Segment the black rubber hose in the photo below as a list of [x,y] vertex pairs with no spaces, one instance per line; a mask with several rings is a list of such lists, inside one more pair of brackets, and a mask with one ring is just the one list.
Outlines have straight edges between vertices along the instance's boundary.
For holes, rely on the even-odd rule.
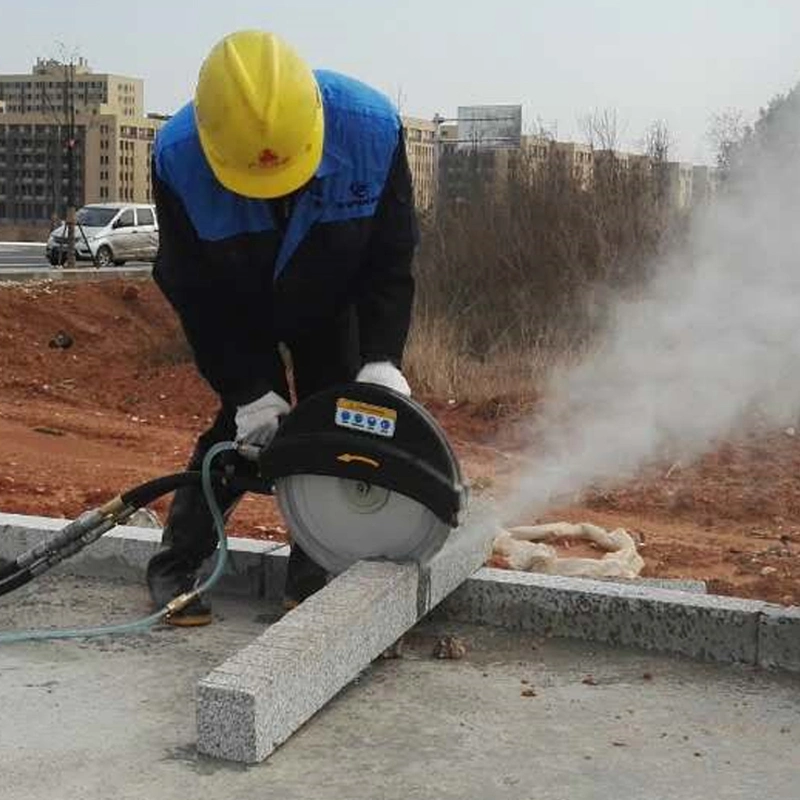
[[[0,565],[0,581],[13,576],[22,570],[41,560],[63,550],[70,554],[77,552],[71,545],[104,522],[105,517],[95,509],[83,514],[77,519],[69,523],[48,540],[40,543],[9,561]],[[128,508],[130,513],[180,486],[200,483],[199,473],[176,473],[149,482],[133,488],[120,498]],[[0,587],[0,595],[4,594]]]
[[2,563],[0,566],[0,582],[13,575],[21,569],[19,559],[15,559],[10,561]]
[[30,568],[23,568],[14,574],[0,581],[0,596],[12,591],[27,583],[35,577]]
[[200,472],[181,472],[157,478],[146,482],[135,487],[120,495],[122,502],[133,510],[140,508],[169,493],[179,488],[190,485],[200,485]]
[[83,514],[75,520],[69,523],[48,540],[42,541],[18,556],[13,560],[0,564],[0,580],[13,575],[20,569],[31,565],[52,550],[59,549],[93,529],[104,519],[101,511],[94,509]]
[[[64,559],[73,555],[104,533],[99,531],[97,537],[87,537],[87,542],[81,543],[80,539],[101,527],[109,529],[115,525],[108,518],[100,517],[96,523],[78,530],[73,522],[67,526],[73,533],[68,537],[63,536],[65,528],[43,547],[38,546],[34,563],[19,564],[20,559],[31,555],[31,550],[12,561],[0,566],[0,596],[19,588]],[[179,488],[192,485],[201,486],[201,471],[188,471],[164,476],[146,482],[122,494],[119,498],[130,513]],[[272,494],[272,488],[270,484],[254,476],[229,475],[218,472],[211,474],[214,489],[224,486],[238,491],[262,494]]]
[[[201,486],[201,473],[197,471],[187,471],[157,478],[140,485],[121,495],[121,500],[133,509],[137,509],[150,503],[162,496],[182,487],[192,485]],[[214,489],[224,486],[238,491],[262,494],[272,494],[272,487],[264,481],[254,476],[228,475],[215,471],[212,475]]]
[[[115,523],[110,519],[103,519],[95,528],[85,534],[86,540],[81,542],[81,538],[74,538],[65,542],[61,542],[59,547],[55,547],[48,549],[34,562],[18,568],[14,574],[0,580],[0,596],[17,589],[55,566],[63,560],[70,557],[114,527]],[[94,535],[89,537],[89,533]]]

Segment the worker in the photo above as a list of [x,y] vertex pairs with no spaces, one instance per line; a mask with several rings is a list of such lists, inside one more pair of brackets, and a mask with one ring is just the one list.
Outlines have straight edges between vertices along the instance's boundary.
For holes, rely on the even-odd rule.
[[[153,189],[161,238],[152,276],[179,316],[200,373],[219,397],[220,407],[212,426],[199,437],[187,469],[198,469],[210,446],[227,439],[267,447],[291,404],[283,355],[287,353],[296,400],[348,379],[373,383],[411,394],[400,367],[409,325],[414,288],[411,266],[417,238],[412,189],[400,117],[387,97],[359,81],[331,71],[312,71],[290,45],[273,33],[249,30],[230,34],[215,45],[201,67],[194,99],[166,123],[157,136],[153,156]],[[217,540],[209,509],[198,487],[177,490],[163,531],[163,548],[148,562],[147,581],[157,607],[196,586],[198,568],[216,550]],[[291,547],[284,595],[287,608],[297,604],[326,584],[325,572],[295,544]],[[208,598],[199,598],[169,620],[177,625],[202,625],[212,621]],[[223,508],[229,513],[239,496],[219,493]]]

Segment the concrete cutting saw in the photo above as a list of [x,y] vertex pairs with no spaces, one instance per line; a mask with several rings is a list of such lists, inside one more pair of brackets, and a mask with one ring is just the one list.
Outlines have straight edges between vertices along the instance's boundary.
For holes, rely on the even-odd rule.
[[352,383],[320,392],[299,404],[284,421],[270,447],[262,452],[259,462],[260,473],[274,482],[278,504],[293,538],[314,561],[334,575],[359,560],[381,558],[397,561],[426,561],[441,548],[453,528],[457,527],[466,503],[466,493],[457,459],[437,422],[422,405],[396,392],[373,384]]
[[[106,532],[129,519],[137,509],[182,486],[200,486],[212,512],[220,543],[219,556],[211,577],[192,592],[180,596],[162,610],[165,617],[175,613],[217,580],[224,566],[227,551],[223,515],[215,497],[220,489],[275,495],[292,537],[315,562],[334,575],[361,559],[425,562],[441,548],[451,531],[458,526],[468,498],[456,457],[435,419],[421,404],[389,389],[366,383],[350,383],[320,392],[302,401],[286,416],[269,448],[246,454],[232,442],[215,445],[204,459],[203,469],[168,475],[146,482],[81,515],[52,536],[9,561],[0,561],[0,596],[22,586],[99,539]],[[233,456],[213,468],[218,455]]]

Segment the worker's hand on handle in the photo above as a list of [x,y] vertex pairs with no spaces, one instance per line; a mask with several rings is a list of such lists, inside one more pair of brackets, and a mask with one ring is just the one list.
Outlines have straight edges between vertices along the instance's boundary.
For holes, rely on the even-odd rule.
[[364,365],[356,377],[357,382],[373,383],[399,392],[407,397],[411,397],[411,390],[407,381],[400,370],[391,361],[382,361],[380,362],[371,362]]
[[276,393],[272,391],[252,402],[237,407],[235,418],[237,444],[259,448],[263,448],[269,445],[278,429],[281,417],[285,415],[290,411],[290,407],[286,400]]

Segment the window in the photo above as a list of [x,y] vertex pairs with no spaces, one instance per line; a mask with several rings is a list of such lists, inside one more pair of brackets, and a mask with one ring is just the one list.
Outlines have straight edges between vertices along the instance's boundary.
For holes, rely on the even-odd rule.
[[77,213],[77,221],[87,227],[95,227],[99,228],[107,226],[117,213],[117,209],[113,208],[82,208]]
[[125,209],[119,217],[115,223],[115,227],[135,227],[134,213],[132,209]]
[[137,211],[138,221],[139,225],[154,225],[154,219],[152,211],[148,209],[139,208]]

